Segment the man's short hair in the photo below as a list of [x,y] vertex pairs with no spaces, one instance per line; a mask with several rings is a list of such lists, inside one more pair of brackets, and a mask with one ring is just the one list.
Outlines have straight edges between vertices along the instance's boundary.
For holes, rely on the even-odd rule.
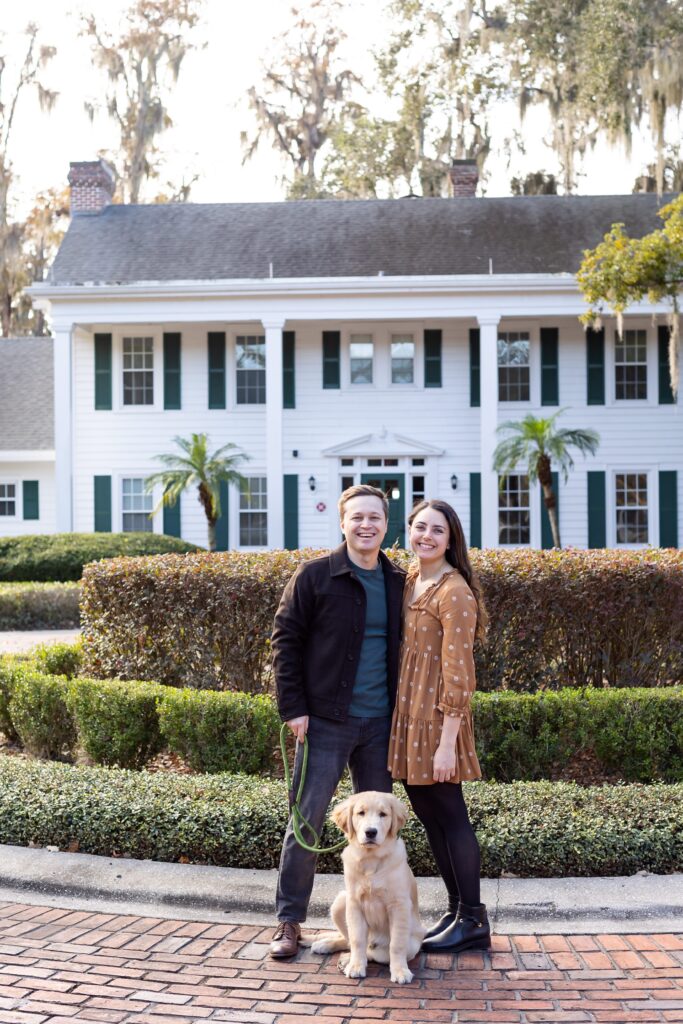
[[349,500],[359,496],[372,496],[377,498],[381,501],[385,517],[388,521],[389,503],[387,497],[381,489],[368,484],[354,485],[344,490],[339,499],[338,503],[338,507],[340,519],[343,519],[345,507]]

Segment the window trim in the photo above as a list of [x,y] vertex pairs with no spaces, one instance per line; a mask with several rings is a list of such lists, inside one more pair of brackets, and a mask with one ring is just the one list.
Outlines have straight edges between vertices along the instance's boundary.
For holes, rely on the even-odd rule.
[[[392,388],[397,387],[402,389],[415,386],[416,379],[417,345],[416,337],[414,331],[408,332],[397,332],[392,330],[389,335],[388,340],[389,383]],[[405,344],[410,337],[413,350],[411,361],[412,363],[412,381],[394,381],[393,377],[394,369],[393,365],[394,361],[393,348],[394,344]]]
[[617,330],[614,321],[605,323],[605,405],[613,408],[626,409],[640,409],[658,407],[658,338],[649,321],[641,318],[628,318],[624,324],[624,330],[645,330],[646,337],[647,398],[642,399],[616,399],[616,344]]
[[[501,322],[498,327],[496,338],[496,346],[501,339],[501,335],[515,333],[528,335],[529,353],[528,367],[529,373],[529,398],[507,400],[498,398],[500,391],[500,371],[501,367],[498,361],[498,351],[496,347],[496,390],[498,406],[507,409],[522,408],[526,409],[536,405],[540,406],[540,374],[536,364],[540,357],[540,329],[537,325],[522,327],[516,325],[511,327]],[[538,402],[534,401],[536,390],[539,391]]]
[[[255,327],[248,325],[230,331],[230,342],[226,359],[226,371],[230,378],[230,384],[227,389],[226,402],[227,406],[229,397],[229,407],[234,410],[265,410],[268,402],[267,383],[267,348],[265,330],[260,324]],[[263,402],[238,403],[237,398],[237,346],[239,337],[253,337],[263,338],[265,362],[264,367],[264,380],[265,398]]]
[[[233,488],[236,496],[236,500],[234,504],[236,508],[235,521],[235,536],[237,543],[233,546],[242,551],[247,551],[260,552],[268,548],[268,517],[270,513],[268,505],[268,475],[265,469],[260,472],[255,472],[242,474],[247,480],[256,479],[261,479],[265,481],[266,493],[266,509],[241,509],[241,486],[237,485]],[[264,545],[242,545],[241,540],[241,516],[242,512],[262,512],[265,511],[266,517],[266,541]]]
[[[112,480],[112,525],[116,524],[119,531],[123,533],[123,479],[144,479],[154,473],[155,469],[141,469],[137,468],[111,474]],[[163,512],[161,508],[152,518],[152,533],[158,534],[163,533]],[[160,485],[155,485],[152,494],[152,507],[155,508],[161,497]]]
[[[512,543],[504,543],[500,541],[500,514],[501,510],[500,499],[500,488],[498,491],[498,504],[497,508],[498,518],[497,547],[501,549],[527,549],[540,547],[540,529],[538,539],[535,528],[540,520],[540,509],[534,506],[539,503],[534,501],[534,490],[539,490],[539,488],[534,489],[528,478],[528,474],[522,467],[509,472],[505,477],[516,476],[526,476],[528,481],[529,502],[527,507],[529,515],[529,543],[518,542]],[[501,474],[498,474],[498,487],[500,487]],[[520,510],[524,506],[518,506]]]
[[[348,384],[350,389],[370,389],[376,387],[378,366],[377,355],[378,351],[377,340],[375,332],[370,332],[350,331],[348,339]],[[371,380],[363,382],[353,381],[352,376],[352,363],[351,346],[356,343],[361,344],[369,344],[372,346],[371,369]],[[365,339],[362,343],[354,340],[362,337]]]
[[[4,522],[11,521],[15,521],[22,518],[19,509],[19,504],[20,500],[19,495],[21,488],[20,486],[21,482],[18,478],[5,477],[0,479],[0,485],[7,486],[14,486],[14,502],[15,510],[13,515],[4,515],[0,516],[0,521]],[[2,499],[5,500],[12,500],[10,499]]]
[[[619,550],[641,550],[659,546],[659,506],[657,481],[656,476],[659,466],[647,468],[639,464],[625,467],[622,463],[606,468],[607,486],[606,504],[607,524],[607,546]],[[616,504],[616,476],[621,474],[637,474],[646,476],[648,504],[647,502],[648,520],[648,538],[647,542],[627,543],[617,543]]]
[[645,389],[646,393],[644,398],[618,398],[616,394],[617,389],[616,374],[617,365],[629,365],[624,363],[617,364],[616,357],[616,349],[619,342],[618,331],[615,325],[612,336],[612,357],[611,378],[612,396],[614,405],[620,407],[632,406],[636,407],[651,404],[650,400],[652,387],[652,368],[650,364],[650,351],[651,343],[647,326],[624,325],[624,341],[627,332],[641,332],[645,334],[645,361],[630,365],[645,366]]
[[[141,413],[145,414],[163,411],[163,332],[172,330],[172,325],[165,324],[139,328],[134,325],[128,329],[119,329],[113,334],[112,371],[113,375],[112,390],[112,410],[128,415]],[[125,405],[123,399],[123,337],[151,337],[153,341],[153,402],[149,405]]]

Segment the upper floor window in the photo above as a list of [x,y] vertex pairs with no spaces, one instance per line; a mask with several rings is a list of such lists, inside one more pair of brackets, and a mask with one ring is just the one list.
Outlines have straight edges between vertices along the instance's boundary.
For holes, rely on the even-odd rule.
[[615,481],[616,544],[648,544],[648,490],[646,473],[616,473]]
[[122,532],[153,532],[153,524],[150,514],[153,509],[153,494],[145,492],[145,478],[123,478],[122,483]]
[[13,483],[0,483],[0,516],[16,516],[16,485]]
[[412,335],[393,335],[391,343],[391,379],[394,384],[414,383],[414,353],[415,347]]
[[265,351],[265,336],[237,336],[236,341],[236,404],[265,404],[266,398]]
[[529,485],[529,480],[527,474],[510,474],[504,480],[499,490],[499,544],[526,545],[530,544]]
[[250,547],[266,547],[268,542],[267,527],[267,477],[250,477],[240,486],[239,517],[239,529],[240,545]]
[[528,332],[500,332],[498,336],[498,383],[499,401],[530,401],[530,341]]
[[352,384],[373,384],[373,341],[371,335],[351,335],[350,344],[350,379]]
[[154,339],[150,337],[123,337],[123,404],[127,406],[145,406],[154,404]]
[[617,332],[615,339],[615,396],[616,400],[625,399],[647,399],[647,334],[646,330],[623,330],[623,335],[620,340]]

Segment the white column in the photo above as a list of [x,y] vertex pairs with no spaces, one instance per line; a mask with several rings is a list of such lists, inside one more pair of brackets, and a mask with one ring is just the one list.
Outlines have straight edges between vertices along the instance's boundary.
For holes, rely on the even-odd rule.
[[57,532],[69,532],[73,530],[73,411],[72,388],[72,325],[53,321],[54,385],[54,431],[55,453],[55,519]]
[[266,446],[268,525],[268,548],[283,548],[284,541],[283,426],[283,337],[284,318],[263,320],[266,344]]
[[482,548],[498,547],[498,477],[492,468],[493,454],[497,444],[496,430],[498,423],[498,375],[497,352],[498,327],[500,320],[500,315],[489,314],[478,317],[480,332],[480,437],[481,485]]

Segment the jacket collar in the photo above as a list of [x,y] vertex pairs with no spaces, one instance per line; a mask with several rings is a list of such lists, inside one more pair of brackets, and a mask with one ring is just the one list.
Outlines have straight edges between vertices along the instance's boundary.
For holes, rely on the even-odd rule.
[[[330,573],[333,577],[354,571],[354,566],[349,557],[345,540],[340,546],[332,551],[329,557]],[[405,576],[404,570],[396,565],[380,550],[379,555],[379,559],[384,571],[400,576]]]

